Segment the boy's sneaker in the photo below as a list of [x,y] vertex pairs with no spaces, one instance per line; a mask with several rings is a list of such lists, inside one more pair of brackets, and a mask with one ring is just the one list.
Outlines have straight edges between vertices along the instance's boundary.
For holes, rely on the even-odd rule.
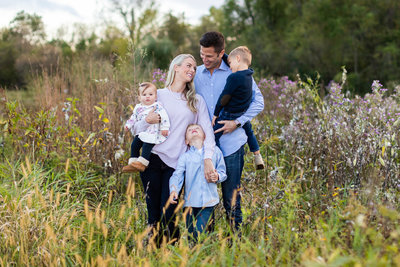
[[265,167],[262,156],[260,155],[262,154],[255,154],[254,157],[255,166],[256,170],[260,170],[265,168]]

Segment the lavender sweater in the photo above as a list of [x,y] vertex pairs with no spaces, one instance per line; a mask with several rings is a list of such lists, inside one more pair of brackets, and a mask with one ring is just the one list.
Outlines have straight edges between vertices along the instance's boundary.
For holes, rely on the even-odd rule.
[[[158,155],[165,164],[175,169],[180,155],[184,153],[188,148],[185,142],[185,137],[186,129],[189,124],[198,124],[202,126],[206,136],[204,144],[204,158],[209,158],[211,159],[214,152],[215,143],[213,129],[209,118],[208,111],[205,101],[200,95],[196,94],[198,100],[197,107],[197,113],[192,112],[187,105],[187,101],[180,98],[181,94],[173,92],[166,88],[157,90],[157,101],[161,102],[168,115],[170,122],[169,137],[162,143],[154,146],[152,152]],[[135,127],[136,132],[141,132],[149,125],[144,119],[141,122],[136,124]]]

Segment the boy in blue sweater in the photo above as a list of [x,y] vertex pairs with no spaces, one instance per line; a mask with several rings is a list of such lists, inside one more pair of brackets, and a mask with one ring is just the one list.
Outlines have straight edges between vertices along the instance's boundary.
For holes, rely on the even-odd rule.
[[[232,71],[232,74],[228,76],[225,86],[217,102],[212,122],[215,132],[224,125],[217,123],[222,120],[235,120],[244,114],[249,107],[252,100],[252,78],[253,70],[249,68],[252,58],[250,50],[245,46],[240,46],[231,51],[228,57],[228,62]],[[242,127],[245,131],[248,138],[247,142],[251,151],[254,155],[256,169],[264,169],[264,163],[259,148],[257,140],[252,130],[252,126],[249,120]],[[223,133],[222,131],[215,133],[215,141],[218,147],[220,145],[219,140]],[[237,127],[241,126],[239,122]]]
[[217,184],[226,180],[226,169],[224,159],[222,153],[216,146],[212,159],[215,169],[213,175],[207,180],[204,174],[204,149],[203,145],[205,137],[204,132],[200,125],[192,124],[187,127],[185,140],[187,145],[191,148],[179,157],[177,168],[175,170],[169,181],[170,193],[170,204],[177,204],[178,193],[181,189],[184,182],[185,187],[184,194],[184,204],[186,216],[186,224],[189,234],[193,235],[194,240],[197,241],[198,235],[206,229],[208,223],[213,224],[214,210],[219,201],[219,196],[217,190]]

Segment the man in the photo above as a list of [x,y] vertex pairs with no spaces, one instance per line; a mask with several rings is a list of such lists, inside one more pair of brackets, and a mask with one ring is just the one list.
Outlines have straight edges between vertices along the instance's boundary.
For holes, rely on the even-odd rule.
[[[223,204],[230,224],[237,230],[238,230],[242,222],[241,201],[241,197],[239,192],[241,185],[241,177],[244,164],[244,145],[247,141],[247,136],[241,126],[254,117],[264,108],[264,103],[262,94],[253,79],[253,92],[252,101],[247,111],[240,117],[235,120],[223,120],[219,122],[224,126],[215,132],[223,131],[223,135],[220,140],[220,147],[223,153],[226,166],[227,176],[227,180],[222,183]],[[196,90],[205,99],[208,109],[210,119],[212,119],[217,101],[224,88],[227,78],[232,72],[227,64],[222,58],[226,59],[225,50],[225,40],[223,35],[218,32],[207,32],[200,38],[200,55],[204,65],[198,67],[194,81]]]

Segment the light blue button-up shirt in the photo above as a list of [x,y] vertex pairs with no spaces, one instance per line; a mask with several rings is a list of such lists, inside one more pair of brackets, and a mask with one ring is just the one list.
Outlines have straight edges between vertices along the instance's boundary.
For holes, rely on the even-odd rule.
[[[169,181],[170,194],[172,191],[178,192],[182,189],[183,182],[185,182],[184,199],[185,200],[184,207],[195,207],[199,208],[204,207],[212,207],[219,203],[219,197],[216,183],[208,183],[204,174],[204,150],[203,148],[199,150],[193,146],[183,154],[179,158],[177,167],[174,172]],[[212,159],[214,166],[218,173],[219,177],[218,183],[227,180],[225,164],[221,150],[216,146]]]
[[[232,72],[223,60],[220,67],[214,70],[212,75],[205,67],[204,65],[198,66],[194,80],[196,92],[202,96],[206,102],[210,118],[212,119],[217,101],[225,86],[227,78]],[[221,149],[225,157],[235,153],[243,145],[248,141],[244,129],[240,128],[228,134],[223,134],[220,140]],[[242,116],[237,119],[242,125],[254,117],[264,109],[264,99],[257,85],[253,78],[253,92],[252,101],[249,108]]]

